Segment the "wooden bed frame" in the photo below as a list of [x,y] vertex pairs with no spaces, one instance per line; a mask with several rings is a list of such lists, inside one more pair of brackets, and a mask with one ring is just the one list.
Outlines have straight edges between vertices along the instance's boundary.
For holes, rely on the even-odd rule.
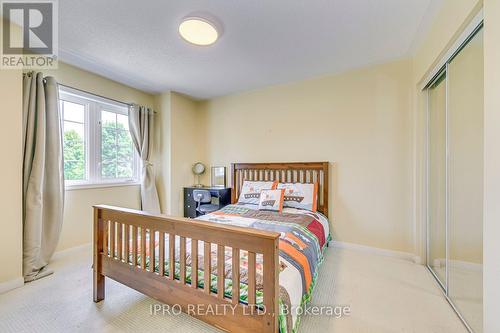
[[[105,299],[105,277],[113,279],[161,302],[182,307],[182,311],[225,331],[236,332],[278,332],[279,258],[278,243],[279,233],[168,216],[150,214],[140,211],[97,204],[94,209],[93,274],[93,299],[96,303]],[[303,163],[237,163],[231,165],[232,193],[232,203],[236,202],[244,180],[278,180],[284,182],[318,182],[319,199],[318,210],[328,216],[328,162],[307,162]],[[193,283],[186,282],[186,239],[191,239],[191,253],[198,253],[198,241],[203,241],[204,251],[204,268],[211,269],[211,243],[217,244],[217,266],[224,267],[224,247],[232,247],[232,299],[225,297],[223,293],[224,269],[217,270],[217,294],[213,293],[209,287],[209,274],[204,275],[204,288],[199,288],[197,274],[193,275]],[[240,250],[248,251],[248,305],[239,301],[240,289],[239,283],[240,279]],[[264,309],[256,308],[256,255],[263,255],[263,299]],[[165,264],[168,260],[169,272],[174,272],[175,239],[178,235],[180,248],[179,279],[171,275],[165,276]],[[155,252],[155,240],[159,243],[158,257],[160,264],[158,273],[154,269],[155,253],[148,255],[141,255],[146,247],[146,232],[155,237],[150,237],[149,248]],[[193,307],[204,309],[218,307],[226,310],[224,314],[208,312],[198,316]],[[193,261],[192,270],[198,271],[198,260]],[[169,237],[169,250],[165,249],[165,237]]]

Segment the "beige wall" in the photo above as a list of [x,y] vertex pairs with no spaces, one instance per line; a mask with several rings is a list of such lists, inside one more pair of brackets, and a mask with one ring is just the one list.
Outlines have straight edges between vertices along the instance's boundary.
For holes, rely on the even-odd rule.
[[206,112],[207,161],[209,165],[228,165],[232,162],[330,161],[335,164],[330,185],[333,233],[337,240],[402,251],[412,251],[411,206],[411,101],[411,63],[408,59],[391,63],[357,70],[338,75],[269,88],[213,99],[202,104],[202,112]]
[[92,93],[106,97],[129,103],[135,103],[143,105],[154,106],[155,104],[154,96],[149,94],[95,74],[61,62],[59,62],[58,68],[53,70],[45,70],[43,71],[46,76],[52,76],[56,78],[57,82],[66,85]]
[[183,216],[183,187],[193,185],[195,180],[191,170],[193,164],[198,161],[206,162],[206,145],[204,113],[199,110],[199,103],[181,94],[173,92],[168,92],[158,96],[157,101],[161,114],[157,123],[157,132],[161,135],[159,148],[157,152],[157,164],[161,166],[157,174],[157,183],[163,213],[176,216]]
[[[171,165],[172,185],[171,197],[172,205],[170,214],[177,216],[183,216],[183,187],[192,185],[196,182],[193,174],[191,170],[194,163],[199,161],[206,162],[206,146],[205,127],[202,126],[204,119],[204,113],[198,111],[198,102],[192,100],[178,93],[171,93],[171,153],[173,157]],[[207,174],[211,171],[207,168]]]
[[[140,208],[140,190],[138,185],[130,186],[86,189],[77,189],[66,191],[64,219],[60,239],[57,250],[61,250],[91,242],[92,238],[92,205],[99,204],[109,204],[131,208]],[[59,83],[100,95],[106,97],[126,102],[131,102],[151,106],[155,106],[154,96],[97,75],[60,62],[57,70],[44,70],[46,76],[54,76]]]
[[22,76],[19,70],[0,70],[0,101],[3,119],[0,123],[0,150],[4,156],[4,160],[0,165],[1,188],[0,193],[0,209],[2,213],[0,239],[0,284],[9,281],[22,277]]
[[499,146],[500,140],[500,0],[485,0],[484,5],[485,24],[484,33],[484,88],[485,92],[484,101],[484,181],[484,254],[483,291],[484,299],[484,333],[500,332],[500,318],[499,314],[500,304],[500,262],[499,258],[500,250],[500,154]]
[[67,190],[65,194],[65,205],[63,225],[57,249],[57,251],[89,243],[92,241],[92,231],[93,223],[92,206],[98,204],[105,204],[136,209],[140,209],[140,191],[138,185],[101,188]]

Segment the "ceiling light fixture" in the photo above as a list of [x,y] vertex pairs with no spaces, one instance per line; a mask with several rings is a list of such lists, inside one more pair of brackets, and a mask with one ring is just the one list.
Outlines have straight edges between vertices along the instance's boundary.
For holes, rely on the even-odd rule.
[[219,37],[219,32],[217,29],[215,24],[211,22],[206,19],[199,17],[195,17],[191,16],[183,19],[179,26],[179,33],[183,39],[190,43],[197,45],[203,46],[207,46],[212,44],[216,42]]

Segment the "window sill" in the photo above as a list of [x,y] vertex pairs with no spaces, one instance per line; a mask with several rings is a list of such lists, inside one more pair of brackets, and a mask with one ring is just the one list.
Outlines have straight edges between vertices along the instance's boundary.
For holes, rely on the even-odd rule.
[[66,185],[65,187],[65,191],[81,190],[90,189],[106,188],[115,187],[135,186],[139,186],[141,182],[137,181],[127,181],[123,182],[112,182],[108,183],[88,184],[76,184]]

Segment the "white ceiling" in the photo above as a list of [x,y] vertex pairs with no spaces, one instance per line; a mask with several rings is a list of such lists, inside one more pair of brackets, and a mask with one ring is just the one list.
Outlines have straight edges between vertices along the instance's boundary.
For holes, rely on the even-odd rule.
[[[410,54],[427,28],[442,0],[177,0],[153,0],[145,1],[123,0],[59,0],[59,57],[63,61],[148,92],[157,93],[172,90],[201,99],[324,75],[401,58]],[[217,43],[209,47],[199,47],[186,43],[177,33],[178,25],[184,16],[201,11],[216,17],[223,25],[223,34]]]

